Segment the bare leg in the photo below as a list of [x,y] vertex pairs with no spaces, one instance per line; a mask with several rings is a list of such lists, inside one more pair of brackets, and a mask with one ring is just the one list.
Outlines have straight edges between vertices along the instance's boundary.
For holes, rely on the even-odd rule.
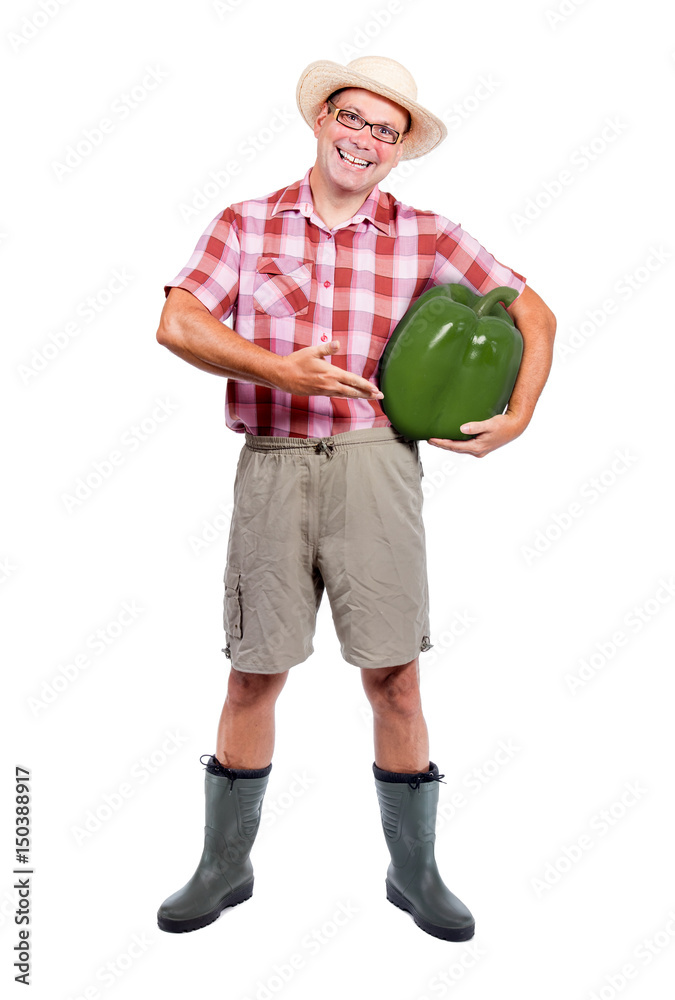
[[364,689],[374,713],[375,764],[381,769],[401,773],[413,773],[429,770],[429,750],[428,731],[422,711],[419,683],[419,670],[418,657],[408,663],[397,666],[376,669],[362,668],[361,672]]
[[231,668],[228,683],[228,692],[222,711],[218,728],[216,757],[223,766],[235,769],[259,769],[267,767],[271,763],[275,737],[275,703],[288,677],[288,671],[277,674],[263,674],[247,673]]

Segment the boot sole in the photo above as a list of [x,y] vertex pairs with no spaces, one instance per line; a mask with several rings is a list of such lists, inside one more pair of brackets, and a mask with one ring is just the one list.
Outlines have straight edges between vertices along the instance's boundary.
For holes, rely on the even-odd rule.
[[390,882],[386,879],[387,899],[397,907],[411,914],[416,924],[427,933],[440,939],[452,941],[465,941],[473,937],[475,930],[475,923],[465,927],[451,928],[433,924],[420,915],[415,908]]
[[201,916],[185,920],[175,920],[158,916],[157,921],[159,928],[165,931],[175,933],[189,932],[206,926],[215,921],[226,908],[232,907],[249,899],[253,892],[253,878],[247,883],[230,893],[211,911]]

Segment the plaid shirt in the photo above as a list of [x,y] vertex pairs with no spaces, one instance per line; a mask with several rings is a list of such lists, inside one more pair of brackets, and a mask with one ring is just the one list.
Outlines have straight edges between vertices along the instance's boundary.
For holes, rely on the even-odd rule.
[[[481,295],[502,284],[523,291],[526,279],[499,262],[458,225],[441,216],[411,208],[376,186],[353,218],[330,231],[314,213],[309,178],[311,167],[303,179],[267,196],[229,206],[208,225],[186,267],[164,288],[180,287],[193,293],[221,323],[231,318],[237,334],[281,356],[306,347],[339,338],[340,350],[325,360],[377,384],[377,365],[392,332],[409,307],[425,290],[443,283],[461,283]],[[351,430],[391,425],[377,400],[295,395],[230,377],[226,391],[226,423],[234,432],[295,437],[326,437]]]

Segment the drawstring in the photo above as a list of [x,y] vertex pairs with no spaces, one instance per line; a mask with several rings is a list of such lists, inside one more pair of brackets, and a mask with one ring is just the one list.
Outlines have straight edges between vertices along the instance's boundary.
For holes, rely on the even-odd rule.
[[215,755],[203,754],[200,758],[200,763],[204,764],[202,759],[205,755],[208,759],[205,768],[208,773],[218,776],[225,777],[229,782],[229,793],[232,794],[234,781],[239,778],[244,781],[252,779],[258,779],[267,778],[271,772],[272,764],[270,763],[267,767],[258,769],[228,768],[221,764]]
[[335,450],[335,445],[331,442],[322,438],[316,448],[316,453],[320,454],[325,453],[329,459],[332,458]]
[[203,763],[202,759],[203,755],[209,758],[205,768],[210,773],[223,776],[229,779],[230,783],[230,793],[232,793],[234,780],[236,780],[237,775],[233,771],[222,766],[221,764],[214,755],[206,754],[200,755],[200,763]]
[[435,774],[431,771],[428,772],[420,773],[407,782],[412,789],[419,791],[421,783],[427,783],[431,781],[438,781],[442,783],[447,783],[441,780],[446,776],[443,774]]
[[435,781],[443,783],[444,774],[439,774],[436,764],[432,761],[429,761],[429,769],[425,772],[395,772],[389,771],[379,768],[375,761],[373,764],[373,770],[376,780],[393,783],[408,784],[412,790],[419,791],[421,784]]

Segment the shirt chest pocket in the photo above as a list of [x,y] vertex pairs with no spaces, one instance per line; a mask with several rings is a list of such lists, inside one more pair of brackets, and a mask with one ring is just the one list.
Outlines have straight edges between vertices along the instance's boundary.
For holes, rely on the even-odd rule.
[[257,262],[253,290],[254,310],[258,313],[262,313],[278,318],[303,315],[308,312],[311,283],[312,279],[311,262],[299,262],[297,258],[261,256]]

